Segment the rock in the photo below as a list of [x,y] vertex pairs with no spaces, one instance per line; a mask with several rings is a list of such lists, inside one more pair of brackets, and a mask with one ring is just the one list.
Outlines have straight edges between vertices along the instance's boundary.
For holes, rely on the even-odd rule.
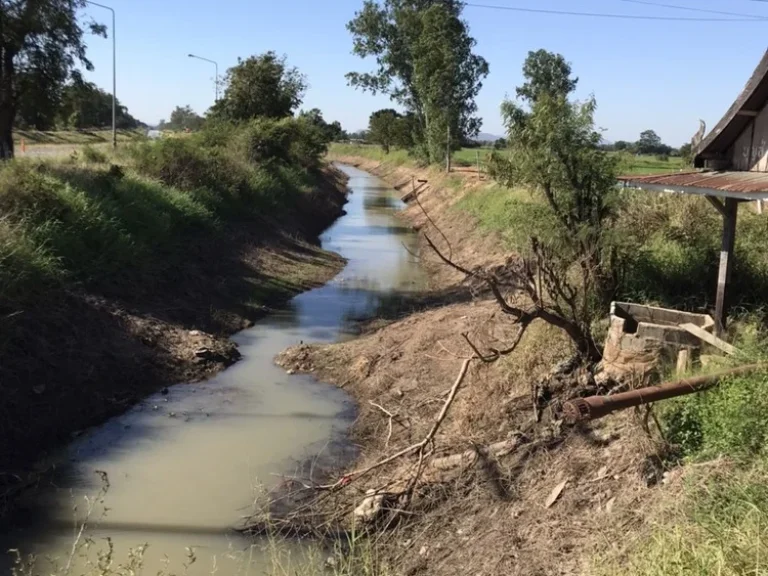
[[336,557],[334,556],[330,556],[326,558],[325,563],[326,567],[330,569],[334,569],[338,566],[338,561]]
[[382,509],[385,495],[379,493],[377,494],[375,490],[368,490],[367,495],[353,513],[354,517],[365,522],[371,522],[379,515]]
[[295,374],[295,370],[291,369],[290,369],[286,371],[288,375],[293,375]]
[[193,330],[189,331],[189,333],[190,336],[200,336],[201,334],[202,333],[198,330]]
[[426,546],[422,546],[419,551],[419,555],[422,556],[426,555],[428,550]]

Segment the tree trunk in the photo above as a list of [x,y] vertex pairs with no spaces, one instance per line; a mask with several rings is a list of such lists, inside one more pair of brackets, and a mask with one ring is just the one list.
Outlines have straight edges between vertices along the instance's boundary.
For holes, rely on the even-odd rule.
[[5,160],[13,158],[14,154],[13,138],[12,136],[15,114],[14,85],[13,81],[15,72],[13,58],[13,52],[4,46],[0,46],[0,160]]
[[0,160],[6,160],[14,158],[14,148],[12,132],[13,130],[13,114],[4,110],[0,109]]

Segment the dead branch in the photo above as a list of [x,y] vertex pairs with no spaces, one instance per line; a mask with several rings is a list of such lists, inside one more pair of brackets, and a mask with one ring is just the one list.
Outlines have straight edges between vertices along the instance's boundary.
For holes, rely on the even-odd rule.
[[449,259],[452,259],[452,247],[450,242],[447,237],[432,219],[420,201],[417,194],[415,194],[414,198],[420,209],[421,209],[425,216],[432,225],[443,238],[445,241],[449,251]]
[[466,375],[469,365],[474,358],[464,360],[456,380],[453,385],[440,413],[435,423],[430,431],[422,441],[416,444],[410,446],[366,468],[348,473],[333,484],[317,486],[317,490],[337,490],[379,468],[404,456],[418,452],[420,453],[420,460],[423,461],[424,451],[427,445],[431,443],[439,428],[446,416]]

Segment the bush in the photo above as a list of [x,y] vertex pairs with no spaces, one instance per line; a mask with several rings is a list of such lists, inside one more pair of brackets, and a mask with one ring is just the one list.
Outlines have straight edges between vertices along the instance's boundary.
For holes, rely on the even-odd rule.
[[86,162],[93,163],[106,163],[108,159],[107,155],[103,152],[91,146],[86,145],[81,150],[83,158]]
[[286,164],[297,164],[305,168],[316,168],[321,158],[327,151],[327,135],[316,125],[305,118],[286,118],[278,120],[266,118],[259,118],[250,122],[239,131],[238,142],[241,151],[247,161],[259,164],[279,162]]

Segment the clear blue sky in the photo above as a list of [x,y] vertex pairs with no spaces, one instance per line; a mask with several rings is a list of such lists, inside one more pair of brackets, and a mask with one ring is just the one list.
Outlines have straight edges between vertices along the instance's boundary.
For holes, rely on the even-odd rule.
[[[491,71],[478,100],[485,133],[504,134],[498,104],[521,83],[521,66],[528,51],[543,48],[564,54],[580,79],[578,97],[594,93],[598,102],[597,120],[609,140],[636,140],[641,130],[654,128],[668,144],[680,145],[698,129],[698,118],[704,119],[710,128],[717,122],[744,85],[768,45],[768,22],[693,22],[616,20],[508,12],[467,6],[464,14],[478,43],[476,51],[489,61]],[[101,0],[117,10],[118,96],[135,117],[151,124],[168,117],[175,106],[189,104],[201,114],[213,103],[213,65],[187,58],[189,51],[219,61],[221,74],[240,57],[271,50],[288,55],[289,61],[307,75],[310,85],[303,108],[319,107],[328,121],[339,120],[348,131],[364,128],[371,111],[389,105],[388,97],[359,92],[346,85],[345,72],[366,70],[372,66],[351,54],[351,38],[345,27],[363,0],[186,0]],[[474,0],[478,3],[544,9],[705,18],[709,15],[625,3],[620,0]],[[746,0],[654,0],[663,3],[768,16],[768,3]],[[89,54],[96,67],[89,79],[111,91],[111,41],[89,37]],[[89,14],[109,24],[109,12],[91,6]]]

